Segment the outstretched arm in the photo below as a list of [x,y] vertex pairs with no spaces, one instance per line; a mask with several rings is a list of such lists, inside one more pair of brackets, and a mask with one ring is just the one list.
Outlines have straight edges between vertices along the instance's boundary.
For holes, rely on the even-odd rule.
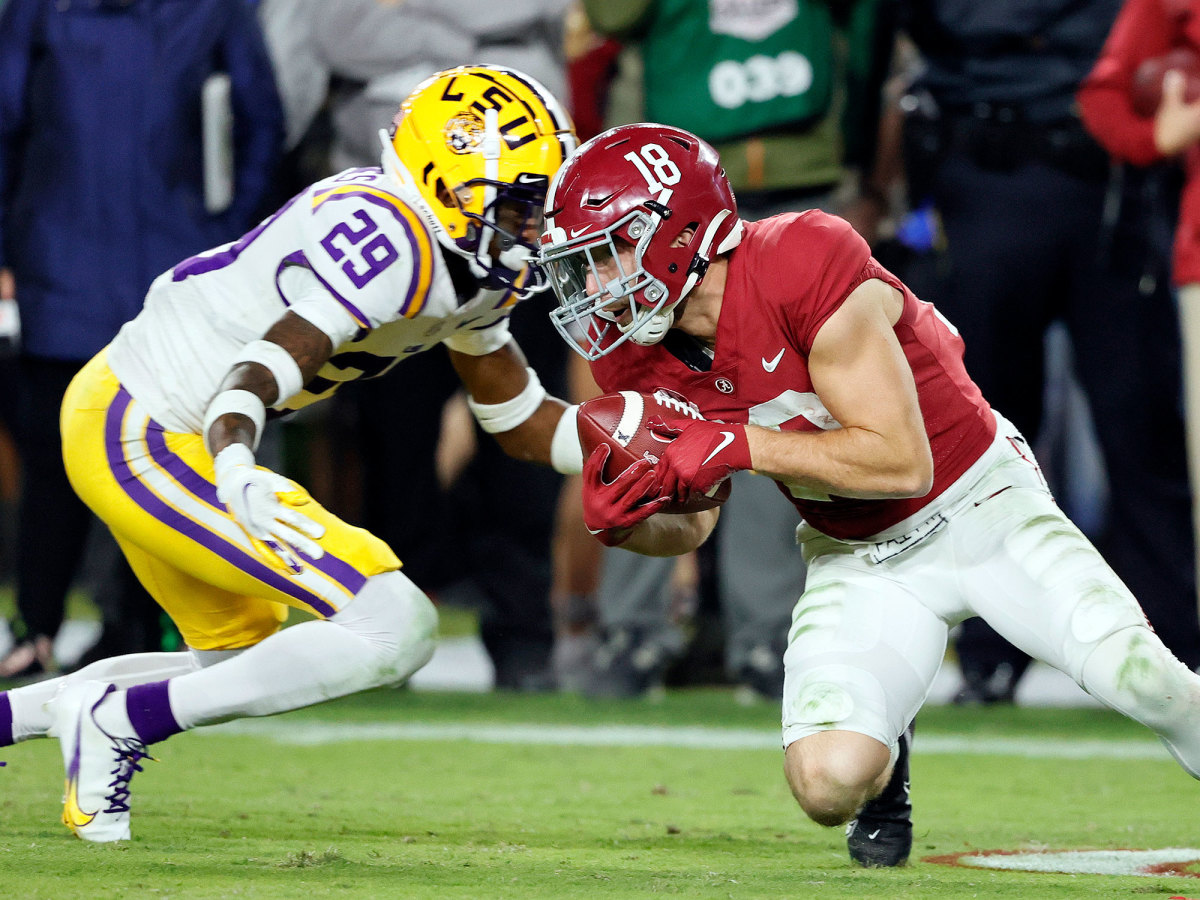
[[575,427],[575,407],[547,394],[516,342],[511,341],[492,353],[476,356],[450,350],[450,359],[468,392],[470,407],[483,428],[492,434],[507,454],[517,459],[548,465],[565,474],[576,474],[582,469],[582,456]]

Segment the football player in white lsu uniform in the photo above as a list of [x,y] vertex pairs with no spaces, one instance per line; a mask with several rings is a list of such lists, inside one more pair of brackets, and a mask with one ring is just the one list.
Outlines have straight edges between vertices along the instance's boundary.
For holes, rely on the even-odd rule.
[[665,497],[706,493],[732,471],[752,469],[775,480],[803,519],[797,534],[808,568],[807,585],[795,608],[786,652],[782,716],[786,777],[799,804],[813,821],[830,826],[847,823],[851,858],[866,866],[902,865],[911,851],[912,829],[906,772],[909,729],[943,659],[949,627],[971,616],[982,616],[1017,647],[1067,673],[1091,695],[1153,729],[1187,772],[1200,779],[1200,678],[1172,656],[1146,622],[1136,599],[1053,501],[1025,440],[982,396],[962,365],[963,341],[949,323],[872,258],[866,243],[842,220],[814,210],[743,223],[714,149],[687,132],[659,125],[620,126],[585,143],[555,177],[548,196],[541,259],[561,304],[552,317],[571,345],[588,359],[601,389],[676,390],[710,419],[662,422],[663,451],[656,467],[642,459],[606,485],[598,478],[606,455],[600,447],[584,468],[584,522],[606,542],[657,554],[686,552],[708,536],[718,513],[712,510],[685,516],[652,514]]
[[[540,84],[513,70],[478,65],[439,72],[408,96],[383,142],[382,168],[351,169],[312,185],[239,240],[182,262],[153,282],[141,313],[74,379],[62,407],[64,455],[72,486],[112,531],[139,577],[178,626],[189,650],[106,659],[65,677],[0,693],[0,744],[51,734],[60,738],[66,772],[63,822],[83,839],[105,843],[130,837],[129,781],[152,743],[201,724],[278,713],[365,689],[401,683],[431,658],[437,615],[427,596],[400,571],[400,562],[383,540],[334,518],[298,485],[254,463],[265,419],[329,397],[342,383],[379,374],[399,360],[442,344],[447,348],[483,427],[512,455],[576,473],[582,464],[571,408],[548,395],[508,332],[507,316],[516,302],[545,283],[530,265],[548,181],[576,145],[571,119]],[[288,606],[318,618],[280,631]]]

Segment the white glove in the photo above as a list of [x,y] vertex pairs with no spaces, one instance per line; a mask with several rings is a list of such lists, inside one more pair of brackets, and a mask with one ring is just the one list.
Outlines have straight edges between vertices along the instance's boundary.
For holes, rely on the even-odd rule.
[[322,558],[325,550],[315,541],[325,534],[324,526],[280,502],[276,495],[296,490],[291,481],[276,473],[256,467],[252,449],[244,444],[233,443],[221,450],[214,459],[214,466],[218,500],[225,503],[236,521],[253,537],[271,547],[287,565],[298,571],[302,567],[291,551],[292,547],[313,559]]

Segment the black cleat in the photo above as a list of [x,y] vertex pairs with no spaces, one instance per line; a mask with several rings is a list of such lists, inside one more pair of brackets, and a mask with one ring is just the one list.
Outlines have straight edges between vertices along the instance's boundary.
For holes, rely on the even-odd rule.
[[848,823],[846,831],[849,855],[853,861],[866,868],[894,867],[906,864],[912,847],[912,808],[909,789],[909,755],[913,734],[911,723],[899,739],[899,754],[890,779],[882,792],[863,807],[857,818]]

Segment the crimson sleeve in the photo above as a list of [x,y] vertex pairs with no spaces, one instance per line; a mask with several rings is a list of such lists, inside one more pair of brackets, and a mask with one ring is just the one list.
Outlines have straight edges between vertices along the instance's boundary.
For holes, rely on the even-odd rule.
[[865,280],[867,266],[871,259],[868,243],[843,219],[816,210],[803,213],[776,235],[776,264],[771,267],[773,278],[785,280],[786,295],[792,298],[787,305],[791,328],[798,347],[807,355],[820,327],[838,309],[853,290]]
[[1081,115],[1086,128],[1101,145],[1117,158],[1138,165],[1148,165],[1162,158],[1154,142],[1154,120],[1137,116],[1132,106],[1131,87],[1134,73],[1142,62],[1162,55],[1172,48],[1173,31],[1163,0],[1127,0],[1118,17],[1096,64],[1077,94]]

